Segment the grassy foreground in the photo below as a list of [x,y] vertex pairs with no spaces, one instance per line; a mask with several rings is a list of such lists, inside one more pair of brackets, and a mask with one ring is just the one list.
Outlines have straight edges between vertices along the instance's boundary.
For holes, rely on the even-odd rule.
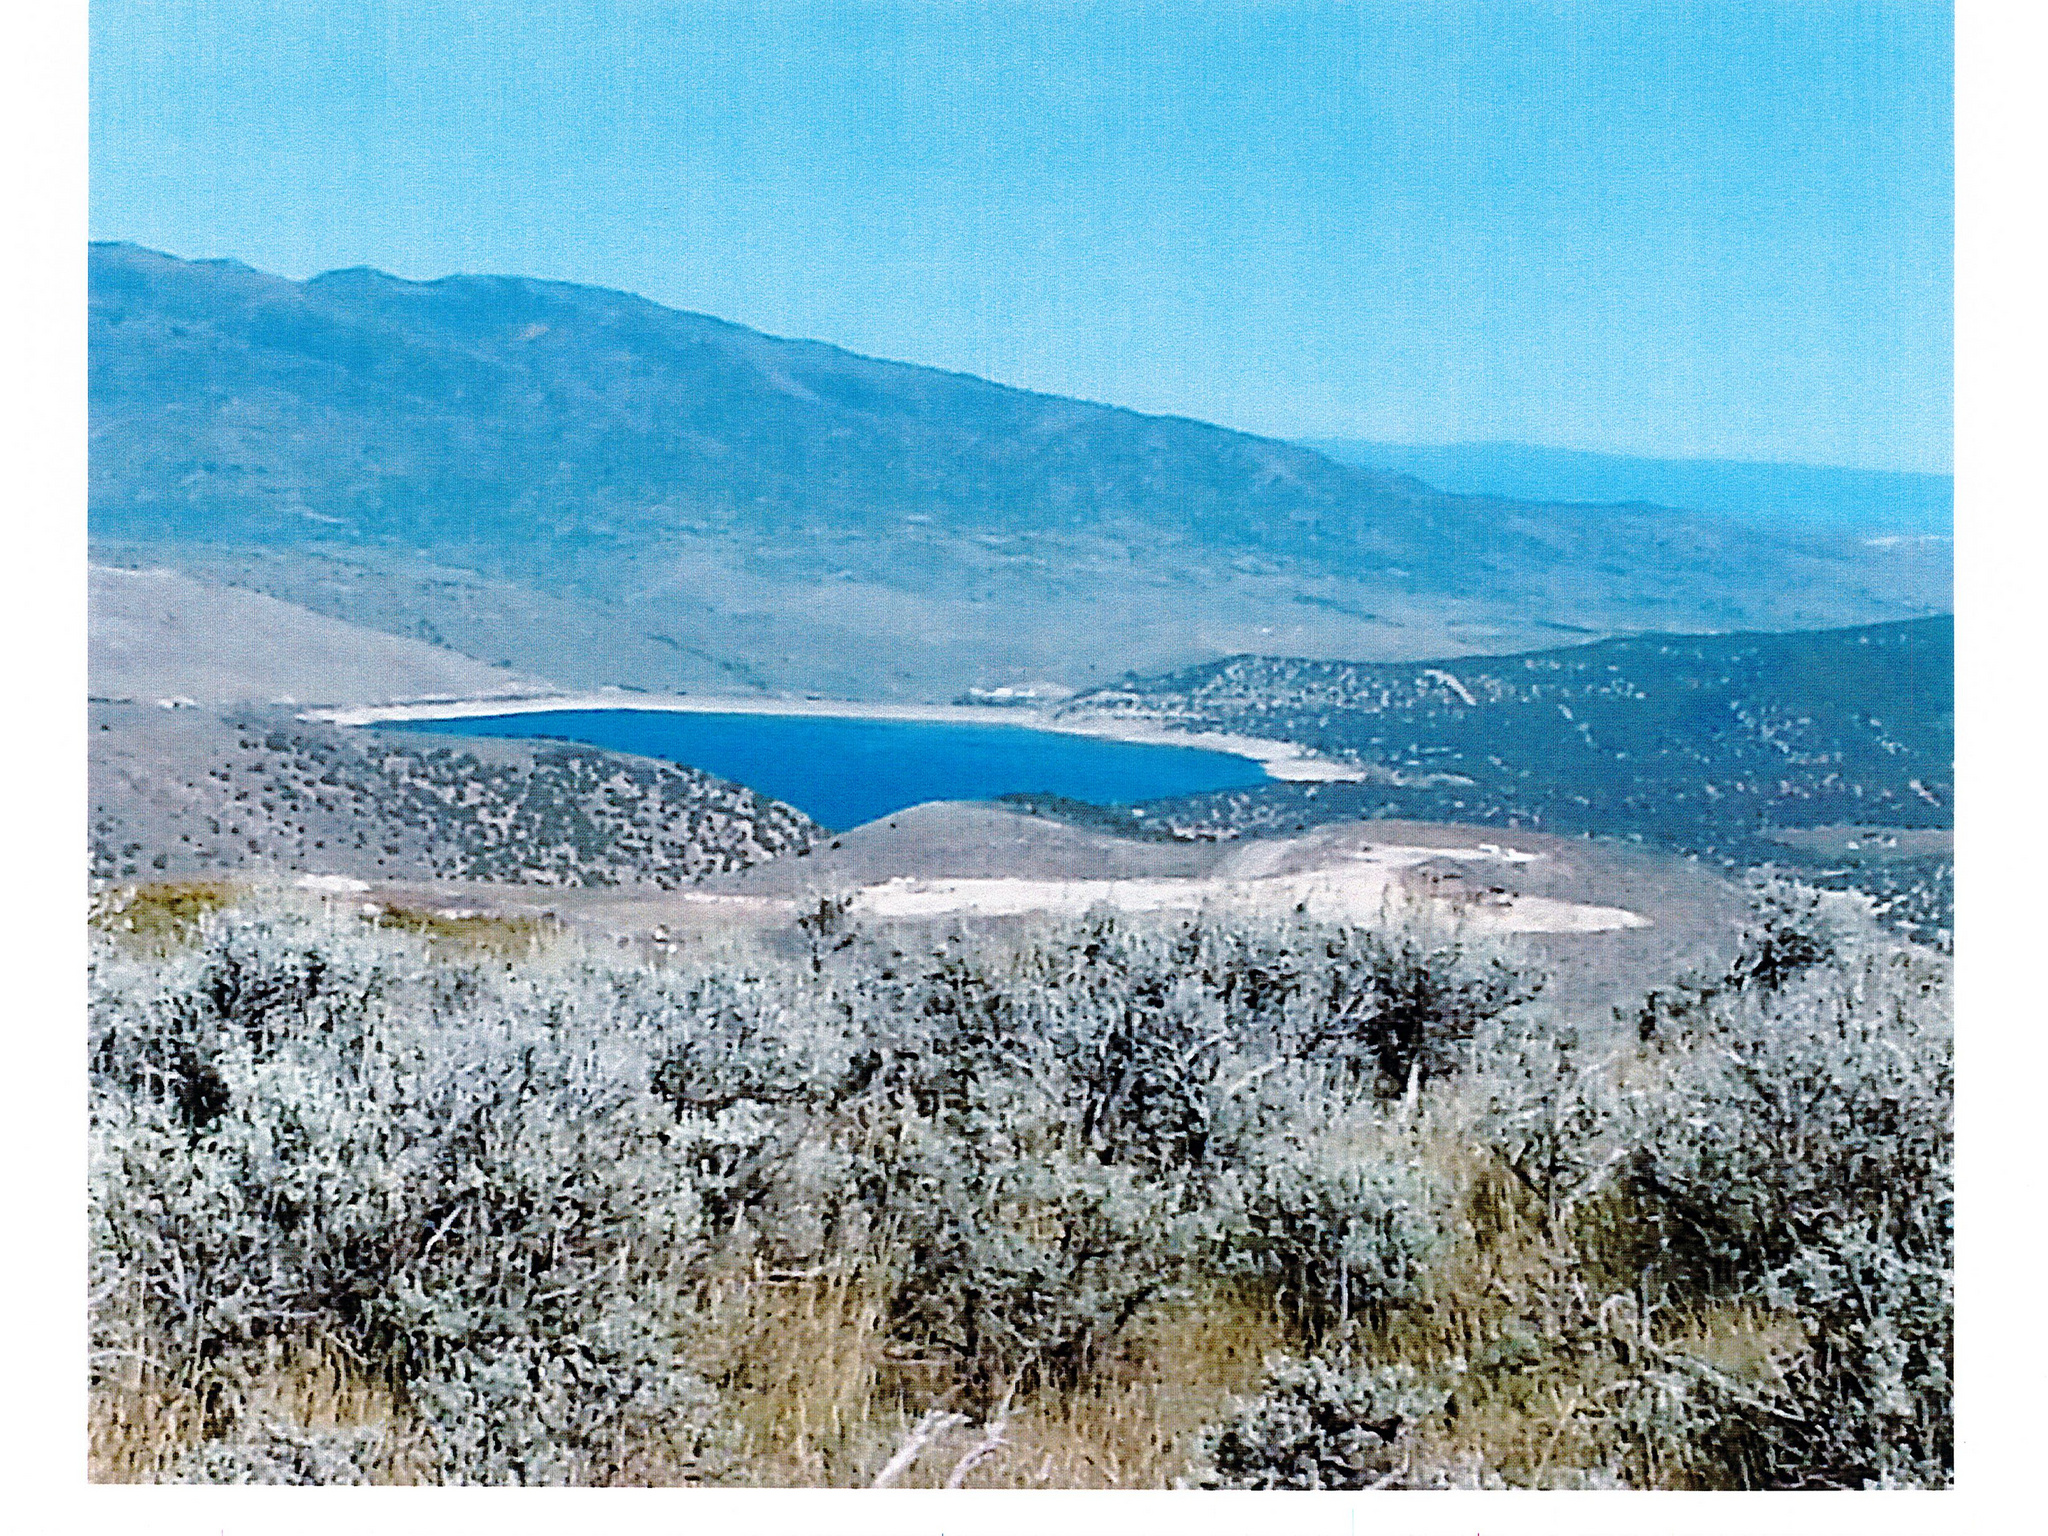
[[1952,1089],[1948,962],[1883,934],[1852,901],[1775,888],[1728,975],[1677,979],[1626,1026],[1554,1017],[1523,958],[1417,925],[1374,933],[1291,923],[1093,918],[1011,939],[859,931],[824,910],[798,953],[711,946],[648,968],[547,935],[499,946],[371,924],[350,907],[209,892],[132,928],[101,922],[91,973],[91,1473],[101,1480],[1114,1487],[1755,1487],[1941,1485],[1951,1478]]

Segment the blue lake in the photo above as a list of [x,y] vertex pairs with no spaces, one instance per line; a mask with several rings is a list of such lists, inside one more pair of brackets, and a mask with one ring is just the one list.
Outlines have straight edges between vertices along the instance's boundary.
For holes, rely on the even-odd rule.
[[821,716],[604,709],[408,722],[403,728],[452,735],[563,739],[682,763],[740,783],[799,808],[827,827],[843,830],[928,800],[986,800],[1008,793],[1049,793],[1104,805],[1258,784],[1267,776],[1251,759],[1205,749],[1122,742],[1007,725],[861,719]]

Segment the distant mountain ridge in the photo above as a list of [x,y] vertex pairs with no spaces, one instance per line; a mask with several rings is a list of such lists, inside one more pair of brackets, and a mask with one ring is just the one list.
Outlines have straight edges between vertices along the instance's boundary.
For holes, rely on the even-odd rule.
[[1305,445],[1338,460],[1380,472],[1409,475],[1455,493],[1563,502],[1639,503],[1728,514],[1781,530],[1842,532],[1866,537],[1952,537],[1954,487],[1951,475],[1867,470],[1835,466],[1708,459],[1658,459],[1504,442],[1410,445],[1346,439],[1306,440]]
[[[459,277],[418,284],[357,267],[292,283],[231,262],[181,262],[129,246],[93,247],[94,513],[115,531],[136,515],[238,521],[246,532],[290,539],[309,516],[347,518],[366,536],[401,533],[427,514],[411,503],[439,496],[439,516],[498,514],[542,535],[619,536],[635,528],[745,521],[781,532],[868,516],[943,514],[978,532],[1080,528],[1167,511],[1196,525],[1284,518],[1318,536],[1375,537],[1359,516],[1367,495],[1430,510],[1444,498],[1405,477],[1350,471],[1311,451],[1205,424],[1026,392],[963,375],[862,357],[818,342],[780,339],[613,291],[520,278]],[[291,435],[260,441],[252,430],[264,416]]]
[[791,341],[603,289],[503,276],[412,282],[357,268],[294,283],[230,262],[190,262],[120,244],[90,249],[91,533],[102,560],[166,565],[568,682],[949,698],[969,687],[1051,679],[1073,687],[1248,649],[1362,658],[1458,654],[1624,630],[1796,627],[1909,617],[1949,606],[1946,552],[1875,551],[1836,537],[1769,540],[1716,516],[1447,495],[1407,476],[1359,469],[1286,443]]

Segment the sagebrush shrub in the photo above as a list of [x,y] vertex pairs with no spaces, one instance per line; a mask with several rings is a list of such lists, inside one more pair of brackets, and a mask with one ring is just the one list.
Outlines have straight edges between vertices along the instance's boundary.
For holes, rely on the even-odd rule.
[[[1716,1486],[1944,1482],[1953,1456],[1949,1411],[1951,1089],[1945,968],[1925,954],[1873,943],[1847,910],[1828,906],[1825,946],[1779,934],[1720,979],[1678,995],[1652,1043],[1597,1038],[1536,1010],[1507,953],[1405,928],[1376,934],[1294,920],[1095,917],[1006,938],[884,936],[837,917],[802,950],[683,947],[658,966],[566,946],[519,960],[445,954],[338,910],[271,898],[199,919],[190,945],[155,958],[97,942],[90,990],[93,1368],[173,1400],[203,1444],[152,1464],[161,1476],[282,1481],[392,1474],[464,1483],[671,1480],[717,1475],[735,1392],[748,1389],[702,1331],[721,1286],[838,1283],[863,1297],[881,1359],[918,1362],[933,1399],[976,1411],[1085,1390],[1186,1304],[1254,1301],[1307,1354],[1403,1335],[1418,1360],[1477,1345],[1471,1378],[1591,1382],[1572,1419],[1599,1454],[1571,1476]],[[1217,1486],[1448,1486],[1493,1475],[1424,1454],[1436,1386],[1368,1368],[1362,1354],[1290,1364],[1213,1437]],[[268,1417],[268,1375],[306,1348],[348,1360],[394,1411],[386,1445]],[[1782,1371],[1733,1374],[1656,1324],[1718,1308],[1796,1324]],[[1541,1234],[1515,1313],[1462,1334],[1448,1280],[1510,1229]],[[1618,1299],[1638,1325],[1610,1329]]]
[[1342,1327],[1354,1318],[1377,1320],[1415,1294],[1425,1261],[1441,1241],[1440,1196],[1413,1157],[1289,1137],[1274,1137],[1257,1146],[1221,1181],[1216,1199],[1226,1214],[1226,1261],[1232,1270],[1270,1283],[1284,1309],[1315,1335]]
[[1502,1166],[1535,1200],[1545,1222],[1555,1229],[1580,1203],[1599,1192],[1626,1153],[1616,1137],[1616,1116],[1621,1095],[1612,1071],[1617,1055],[1588,1051],[1575,1029],[1554,1024],[1513,1024],[1492,1028],[1483,1039],[1468,1091],[1481,1108],[1479,1128]]
[[1525,959],[1519,967],[1501,955],[1455,940],[1432,940],[1419,929],[1397,928],[1391,931],[1343,930],[1324,942],[1304,998],[1311,1004],[1295,1020],[1301,1054],[1331,1056],[1374,1080],[1383,1093],[1402,1093],[1423,1080],[1444,1076],[1462,1065],[1475,1030],[1534,999],[1544,984]]
[[1411,1368],[1386,1366],[1372,1369],[1313,1355],[1307,1359],[1279,1358],[1270,1362],[1262,1392],[1237,1404],[1233,1415],[1205,1431],[1191,1480],[1195,1486],[1214,1489],[1362,1490],[1500,1486],[1473,1463],[1434,1464],[1416,1455],[1412,1433],[1416,1425],[1441,1411],[1450,1393],[1426,1382]]
[[1172,1296],[1204,1251],[1209,1219],[1185,1189],[1149,1179],[1141,1171],[1059,1153],[971,1147],[957,1143],[932,1143],[899,1156],[879,1220],[899,1281],[893,1325],[921,1347],[952,1352],[972,1402],[986,1410],[1020,1389],[1073,1387],[1146,1306]]
[[1753,1411],[1770,1481],[1847,1485],[1942,1483],[1952,1462],[1953,1058],[1943,977],[1929,961],[1899,952],[1839,963],[1761,996],[1755,988],[1719,999],[1702,1026],[1700,1042],[1672,1071],[1663,1089],[1630,1098],[1630,1185],[1642,1218],[1660,1233],[1668,1264],[1712,1287],[1743,1291],[1801,1319],[1809,1349],[1772,1412]]
[[1771,878],[1758,882],[1752,896],[1751,911],[1725,979],[1728,986],[1772,991],[1840,954],[1855,923],[1856,898]]
[[213,1484],[258,1484],[304,1486],[354,1486],[375,1482],[387,1436],[377,1428],[311,1429],[270,1420],[244,1426],[231,1438],[208,1441],[182,1457],[171,1474],[174,1481]]
[[[559,1015],[520,1017],[518,988],[461,1030],[395,1007],[369,1007],[361,967],[295,964],[328,941],[345,957],[355,936],[316,921],[275,916],[210,923],[198,955],[136,1020],[111,992],[100,993],[96,1059],[112,1070],[95,1103],[92,1150],[96,1349],[109,1358],[142,1357],[207,1405],[210,1429],[232,1431],[253,1377],[281,1347],[334,1343],[378,1370],[431,1430],[449,1480],[581,1481],[603,1476],[622,1440],[685,1429],[707,1395],[674,1361],[681,1315],[671,1298],[696,1244],[700,1214],[689,1135],[646,1089],[640,1061],[560,1030]],[[203,1052],[214,1087],[210,1114],[195,1118],[175,1070],[127,1070],[162,1043],[143,1026],[153,1018],[176,1045]],[[390,1004],[406,986],[380,970],[375,998]],[[420,957],[388,939],[379,943],[384,962]],[[245,981],[284,973],[292,985]]]
[[1719,970],[1692,971],[1649,993],[1638,1014],[1637,1031],[1642,1043],[1681,1042],[1720,1000],[1745,994],[1769,996],[1809,971],[1846,957],[1869,952],[1875,935],[1874,906],[1868,897],[1807,887],[1772,875],[1753,880],[1749,914],[1736,937],[1732,957]]

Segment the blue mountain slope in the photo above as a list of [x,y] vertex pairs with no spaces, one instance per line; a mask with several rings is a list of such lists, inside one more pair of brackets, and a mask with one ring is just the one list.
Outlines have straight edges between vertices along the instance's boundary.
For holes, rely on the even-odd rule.
[[1771,539],[1717,515],[1447,494],[1404,474],[1358,469],[1299,446],[774,337],[614,291],[513,277],[455,277],[422,284],[358,269],[292,282],[228,262],[189,262],[122,244],[90,249],[91,530],[104,558],[159,562],[250,585],[359,623],[430,637],[561,680],[689,687],[723,674],[774,687],[949,697],[968,686],[1049,678],[1071,684],[1268,645],[1321,656],[1428,656],[1614,630],[1776,628],[1904,618],[1948,607],[1947,556],[1883,551],[1834,535]]

